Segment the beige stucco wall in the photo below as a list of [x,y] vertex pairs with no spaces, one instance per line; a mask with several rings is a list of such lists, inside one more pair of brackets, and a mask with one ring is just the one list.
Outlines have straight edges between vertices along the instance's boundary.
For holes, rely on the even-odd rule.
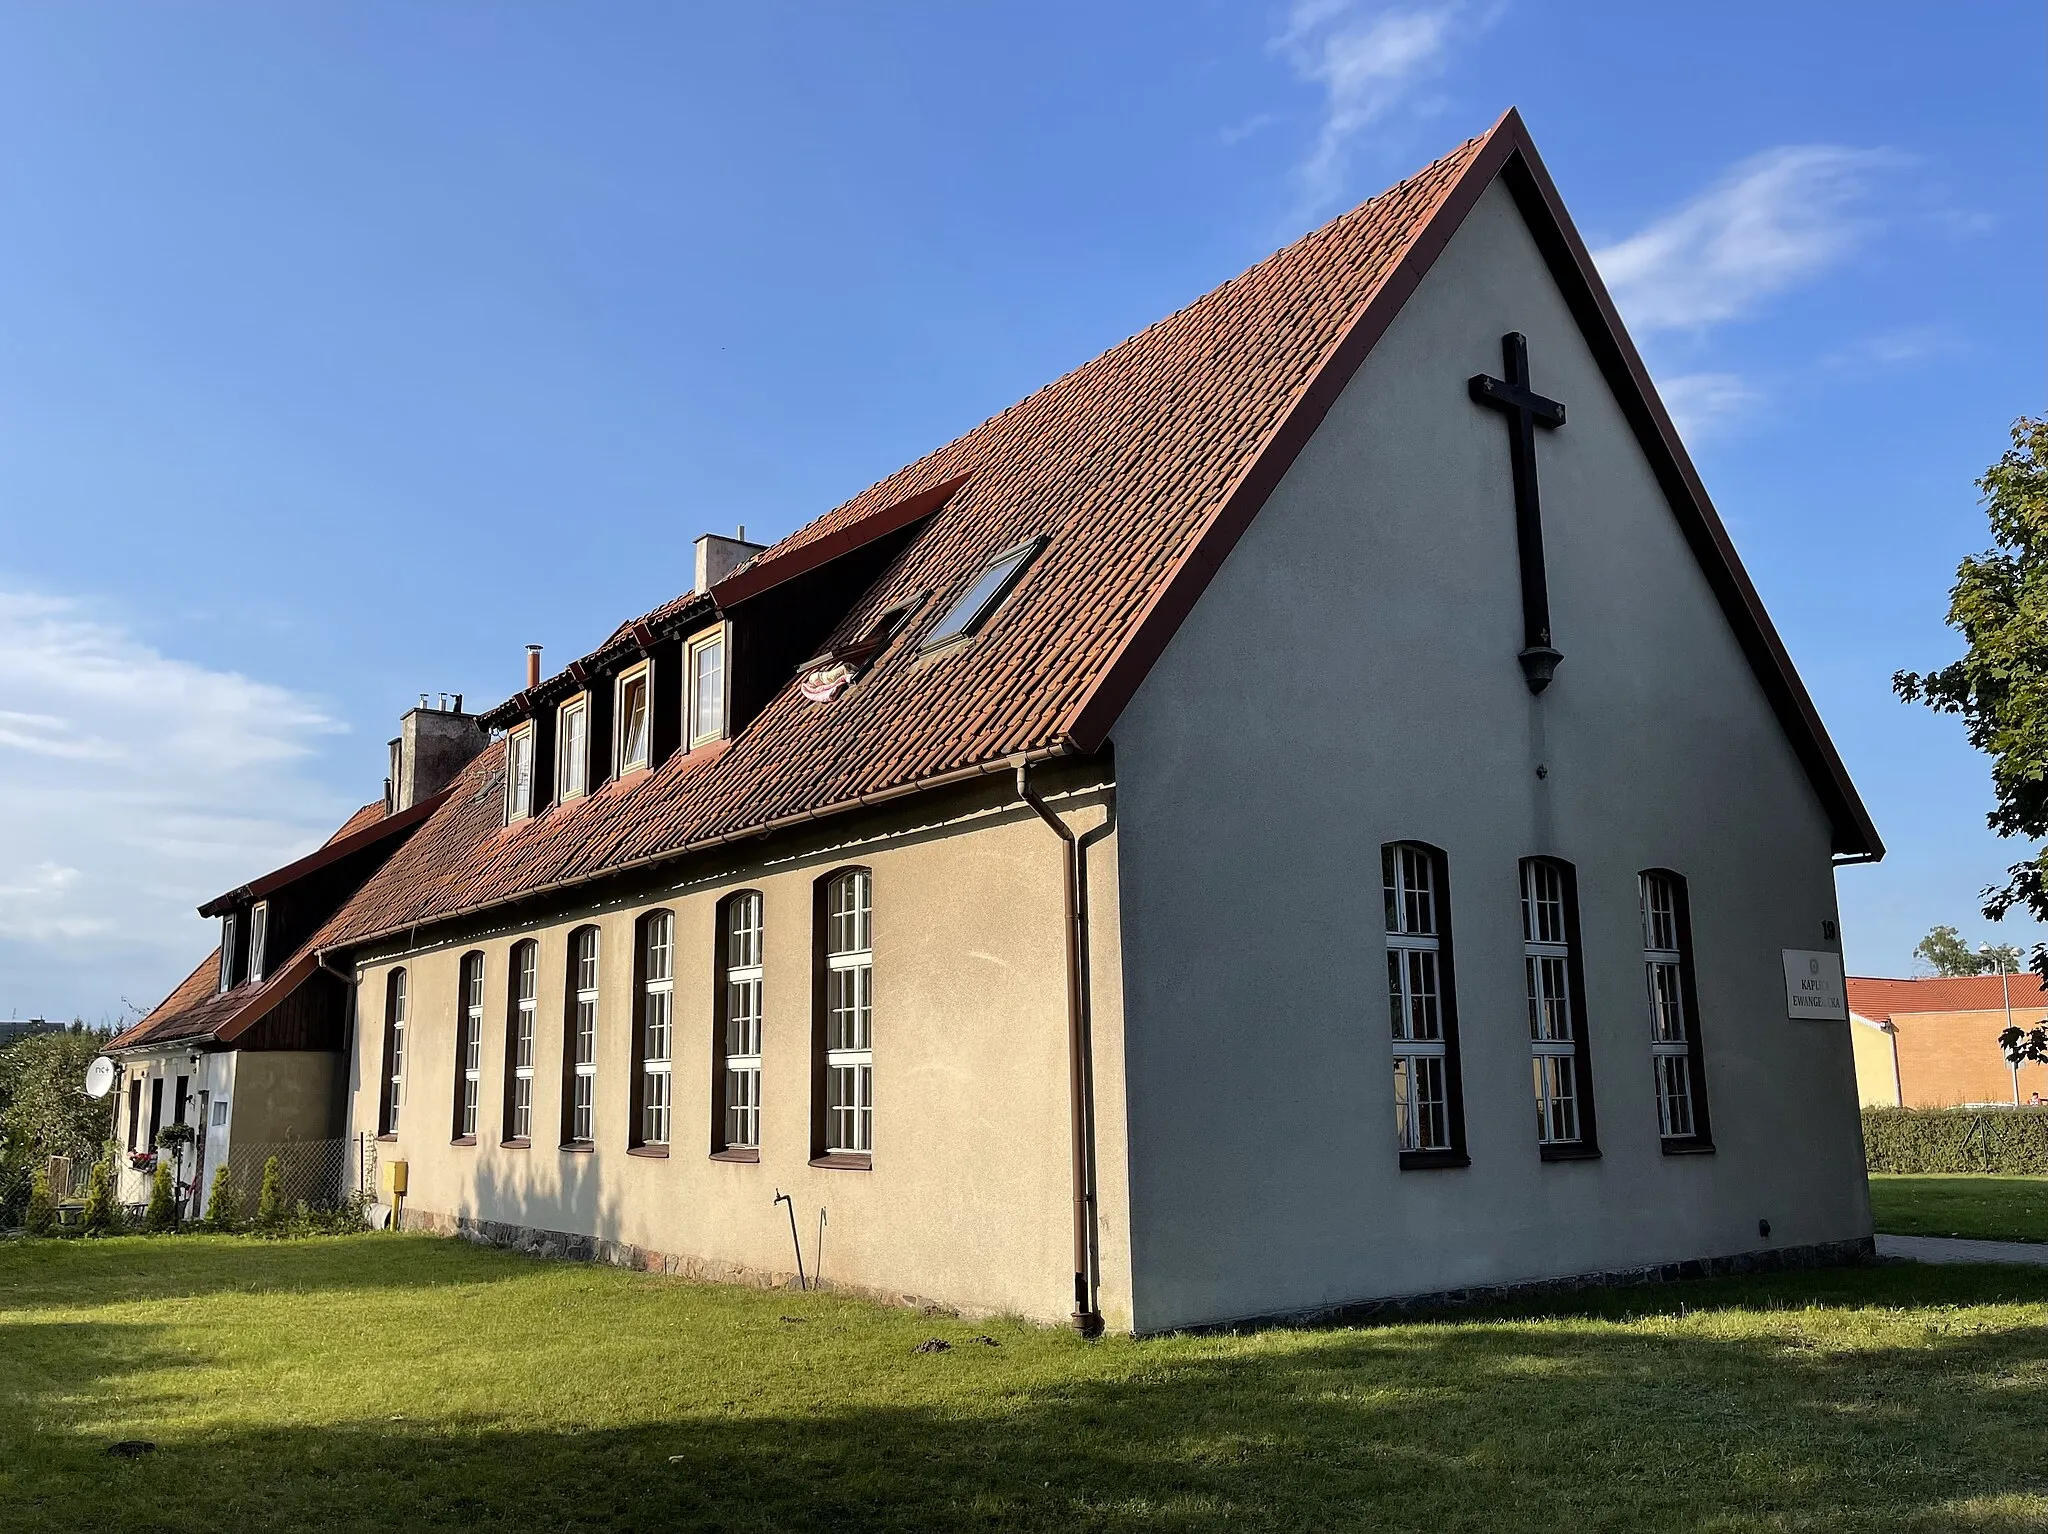
[[235,1051],[231,1124],[234,1138],[245,1145],[334,1138],[341,1134],[343,1128],[336,1118],[338,1103],[335,1081],[343,1063],[340,1054],[328,1051]]
[[1852,1015],[1850,1034],[1860,1103],[1864,1107],[1899,1106],[1899,1082],[1894,1053],[1892,1035],[1880,1024]]
[[[399,1136],[381,1152],[408,1162],[409,1210],[583,1234],[693,1259],[779,1274],[794,1271],[788,1212],[774,1195],[792,1194],[807,1268],[816,1263],[820,1210],[826,1211],[822,1268],[828,1282],[1053,1321],[1072,1310],[1068,1077],[1061,844],[1048,826],[1017,806],[1005,775],[978,789],[819,827],[807,843],[785,837],[757,844],[756,861],[688,865],[659,885],[601,904],[559,911],[537,925],[450,938],[412,952],[362,956],[353,1047],[351,1109],[354,1127],[375,1132],[387,975],[398,961],[409,969],[407,1076]],[[871,1171],[824,1169],[809,1164],[814,882],[850,863],[873,869],[875,1147]],[[754,1165],[710,1158],[715,906],[742,887],[763,892],[765,928],[762,1151]],[[1114,833],[1090,854],[1097,922],[1093,941],[1105,1310],[1112,1324],[1129,1325]],[[667,1159],[628,1155],[632,947],[636,918],[661,906],[676,913],[673,1128]],[[558,1147],[567,939],[585,921],[599,926],[601,975],[595,1151],[572,1153]],[[501,1146],[508,961],[511,945],[528,935],[540,939],[534,1142],[528,1150]],[[458,969],[473,947],[487,957],[480,1144],[452,1146]],[[1079,833],[1105,821],[1106,795],[1055,799]],[[1057,769],[1040,773],[1049,792],[1058,788]]]
[[[1508,193],[1497,184],[1482,199],[1278,486],[1117,724],[1136,1317],[1141,1329],[1868,1237],[1870,1226],[1848,1023],[1788,1022],[1779,950],[1828,948],[1835,905],[1827,820],[1638,445]],[[1407,838],[1448,853],[1470,1167],[1402,1172],[1395,1143],[1379,849]],[[1544,1163],[1536,1145],[1517,862],[1533,854],[1577,865],[1600,1160]],[[1636,875],[1658,866],[1688,877],[1715,1153],[1662,1155],[1654,1103]],[[1536,389],[1566,403],[1569,424],[1539,440],[1543,525],[1560,673],[1548,692],[1532,699],[1515,658],[1524,640],[1507,435],[1500,417],[1468,400],[1468,376],[1502,370],[1501,336],[1527,334]]]

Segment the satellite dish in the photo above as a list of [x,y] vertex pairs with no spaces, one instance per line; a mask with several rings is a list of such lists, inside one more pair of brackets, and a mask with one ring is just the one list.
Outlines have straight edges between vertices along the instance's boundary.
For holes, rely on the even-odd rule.
[[103,1055],[92,1060],[86,1075],[85,1092],[91,1099],[105,1098],[114,1088],[118,1075],[118,1068],[113,1060]]

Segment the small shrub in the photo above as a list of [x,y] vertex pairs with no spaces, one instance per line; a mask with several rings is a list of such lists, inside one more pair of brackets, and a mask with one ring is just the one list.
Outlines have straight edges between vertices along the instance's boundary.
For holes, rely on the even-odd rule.
[[81,1230],[88,1235],[111,1234],[121,1211],[113,1190],[111,1168],[106,1158],[102,1157],[94,1163],[89,1175],[87,1188],[80,1219]]
[[241,1200],[228,1165],[222,1164],[215,1172],[205,1210],[205,1222],[215,1230],[228,1231],[237,1228],[241,1220]]
[[1990,1107],[1943,1109],[1869,1108],[1863,1111],[1862,1122],[1867,1168],[1872,1172],[1914,1174],[1962,1173],[2048,1176],[2048,1107]]
[[32,1176],[26,1208],[25,1225],[28,1233],[33,1236],[48,1236],[55,1227],[55,1207],[47,1169],[37,1169]]
[[266,1161],[260,1190],[256,1218],[256,1226],[262,1231],[276,1231],[284,1224],[285,1212],[281,1166],[278,1156],[273,1155]]
[[159,1160],[152,1177],[151,1190],[145,1217],[145,1229],[152,1233],[168,1232],[174,1228],[175,1216],[175,1193],[170,1163]]

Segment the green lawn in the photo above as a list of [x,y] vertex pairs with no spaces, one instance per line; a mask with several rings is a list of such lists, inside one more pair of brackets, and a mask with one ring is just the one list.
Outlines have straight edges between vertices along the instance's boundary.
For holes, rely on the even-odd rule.
[[2048,1242],[2048,1178],[1982,1175],[1873,1175],[1869,1178],[1876,1230],[1889,1234]]
[[[277,1243],[207,1237],[0,1244],[0,1528],[50,1530],[714,1528],[732,1530],[887,1528],[1541,1530],[2039,1530],[2048,1524],[2048,1270],[1902,1266],[1601,1292],[1555,1303],[1399,1325],[1097,1343],[1016,1323],[971,1323],[821,1296],[706,1286],[598,1267],[540,1262],[433,1238],[384,1235]],[[153,1439],[158,1453],[130,1463],[104,1455],[111,1440]],[[928,1337],[952,1341],[950,1352],[913,1352]]]

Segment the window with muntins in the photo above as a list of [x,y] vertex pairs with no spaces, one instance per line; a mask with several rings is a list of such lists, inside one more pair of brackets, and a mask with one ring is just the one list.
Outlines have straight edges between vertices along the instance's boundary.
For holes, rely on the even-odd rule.
[[873,1115],[871,875],[867,869],[853,869],[832,876],[826,890],[824,1102],[825,1112],[824,1151],[829,1155],[871,1155]]
[[587,789],[589,754],[589,707],[587,697],[579,697],[563,704],[558,714],[557,737],[557,768],[556,779],[558,800],[582,795]]
[[1521,863],[1521,899],[1524,934],[1524,967],[1539,1145],[1547,1152],[1588,1150],[1591,1145],[1591,1109],[1576,941],[1577,924],[1572,876],[1566,865],[1546,858],[1531,858]]
[[619,683],[617,712],[619,745],[618,760],[620,773],[647,766],[650,758],[649,703],[649,672],[643,666],[621,678]]
[[718,1150],[756,1150],[760,1143],[763,964],[763,901],[760,892],[744,891],[729,897],[722,907],[723,982],[722,1003],[722,1069],[718,1110],[722,1115]]
[[688,704],[688,744],[692,747],[723,737],[725,729],[725,693],[724,636],[722,629],[691,642],[688,652],[689,699]]
[[1381,849],[1387,957],[1387,990],[1393,1057],[1393,1096],[1397,1139],[1404,1165],[1440,1164],[1462,1159],[1462,1124],[1458,1095],[1454,999],[1451,986],[1441,854],[1419,844],[1395,843]]
[[531,816],[533,810],[534,768],[533,753],[534,739],[531,725],[523,725],[507,736],[507,785],[506,818],[508,823]]
[[1702,1055],[1694,1013],[1687,894],[1684,880],[1674,873],[1652,870],[1640,875],[1640,888],[1646,986],[1653,1072],[1661,1138],[1667,1148],[1705,1148],[1709,1143]]
[[569,990],[564,1044],[565,1080],[564,1143],[587,1146],[593,1142],[599,988],[599,933],[596,927],[583,927],[572,934],[569,949]]
[[266,948],[269,920],[269,909],[267,900],[254,903],[251,912],[249,946],[249,973],[251,981],[260,983],[266,975]]
[[507,1097],[505,1119],[505,1139],[522,1144],[531,1140],[532,1126],[535,1040],[536,1036],[538,945],[531,940],[516,944],[511,953],[507,1041]]
[[398,1131],[403,1094],[407,1001],[407,974],[403,968],[391,971],[387,981],[386,1018],[381,1087],[380,1134],[395,1135]]
[[481,1047],[484,1017],[484,956],[479,952],[464,956],[461,967],[460,1002],[457,1031],[456,1090],[454,1138],[473,1141],[477,1133],[481,1071]]
[[639,1124],[636,1144],[651,1147],[666,1147],[671,1133],[671,1061],[673,1022],[673,974],[674,922],[672,913],[659,910],[641,919],[641,982],[639,1048]]

